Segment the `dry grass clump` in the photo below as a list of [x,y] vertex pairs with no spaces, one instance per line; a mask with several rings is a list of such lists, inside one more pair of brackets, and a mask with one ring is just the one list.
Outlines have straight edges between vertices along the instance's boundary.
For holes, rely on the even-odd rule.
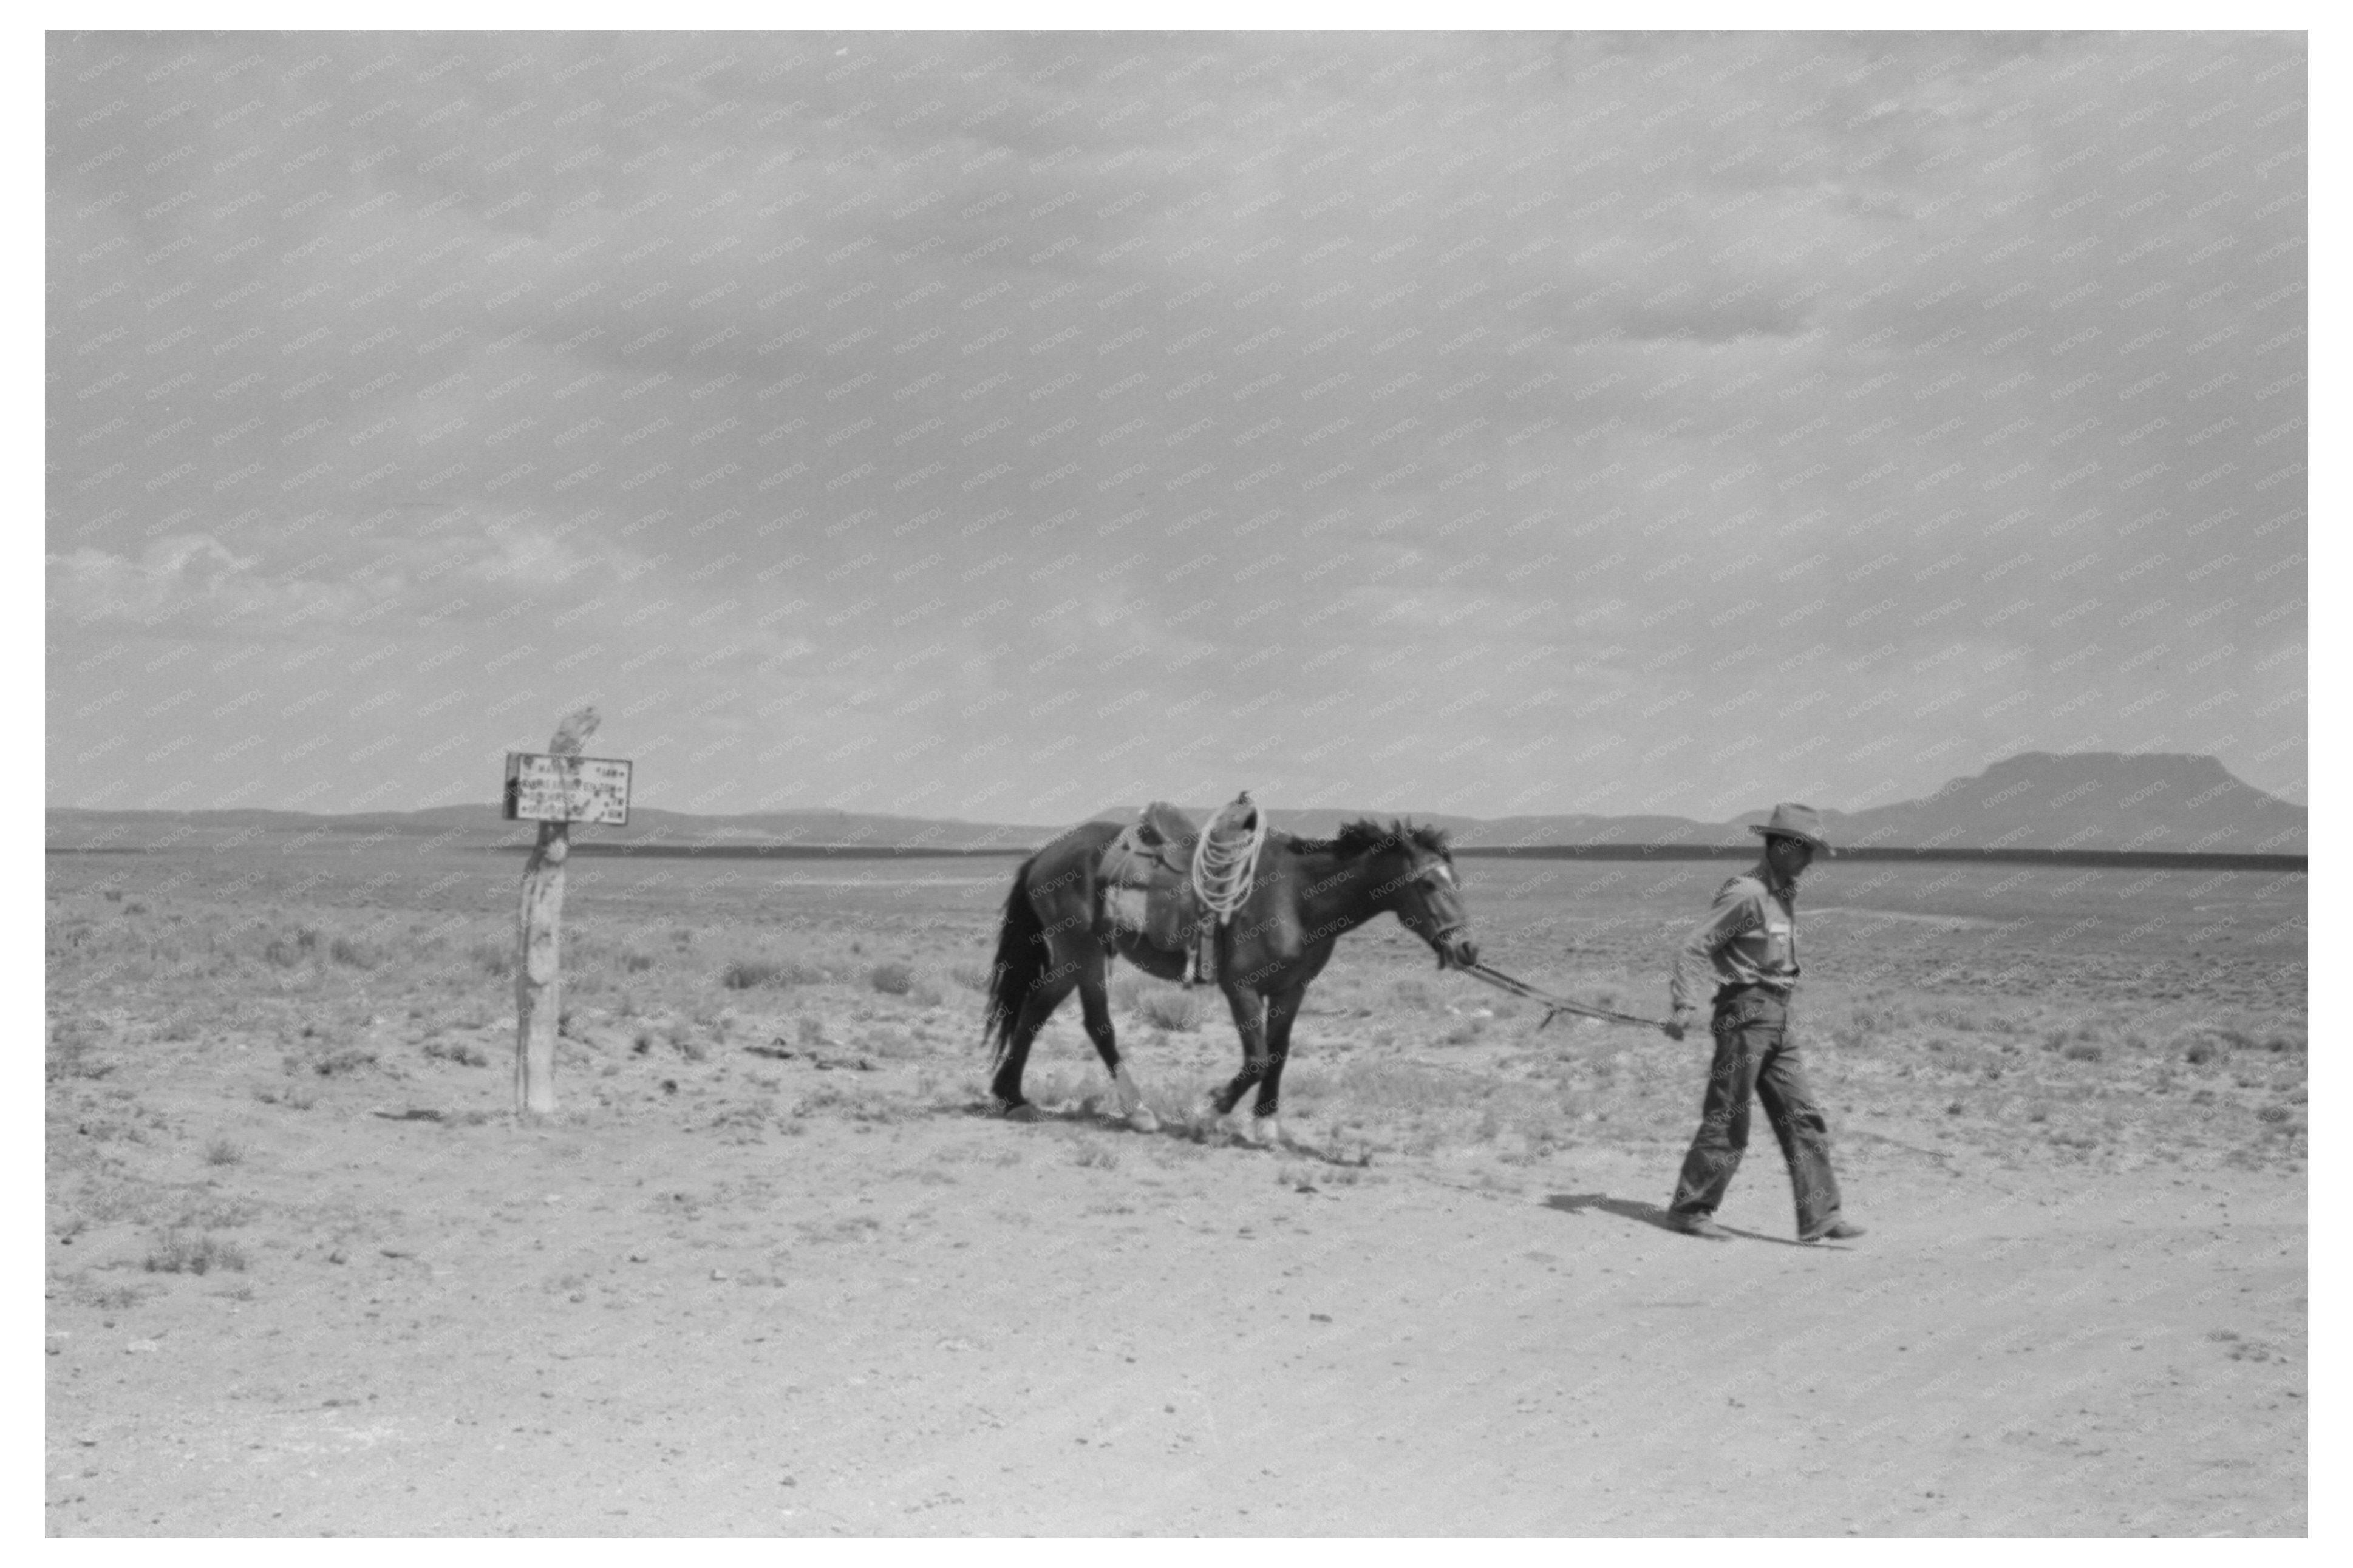
[[261,955],[269,964],[283,968],[298,967],[316,954],[325,939],[323,933],[315,928],[301,925],[290,934],[271,936],[265,943]]
[[1396,982],[1389,989],[1389,1005],[1396,1008],[1419,1011],[1434,1011],[1444,1005],[1427,984],[1421,980],[1409,978]]
[[780,960],[748,959],[731,962],[722,972],[721,980],[724,987],[734,990],[818,984],[829,978],[824,970],[796,958]]
[[91,1040],[79,1025],[69,1020],[58,1024],[50,1033],[45,1054],[45,1080],[53,1083],[64,1079],[102,1079],[113,1070],[112,1064],[100,1061],[93,1056]]
[[192,1238],[182,1231],[167,1234],[156,1250],[147,1255],[142,1266],[148,1272],[206,1274],[216,1268],[240,1272],[248,1268],[248,1259],[237,1244],[205,1234]]
[[1185,990],[1155,989],[1145,993],[1136,1010],[1146,1020],[1160,1029],[1176,1033],[1191,1033],[1200,1029],[1206,1011],[1198,994]]
[[205,1150],[205,1159],[209,1165],[222,1166],[242,1163],[247,1156],[244,1148],[224,1137],[213,1140]]
[[376,1052],[363,1047],[346,1047],[307,1058],[293,1055],[286,1055],[281,1061],[282,1070],[289,1075],[297,1075],[306,1070],[322,1077],[335,1077],[348,1075],[376,1064],[379,1058]]
[[422,1053],[429,1058],[443,1060],[468,1067],[485,1067],[489,1065],[489,1057],[475,1046],[460,1041],[446,1041],[438,1039],[425,1043]]
[[913,968],[906,963],[893,960],[876,964],[868,973],[868,981],[874,991],[892,995],[906,995],[915,988],[916,982]]
[[377,946],[342,936],[336,936],[330,939],[328,950],[332,962],[350,967],[373,970],[383,961],[384,955]]

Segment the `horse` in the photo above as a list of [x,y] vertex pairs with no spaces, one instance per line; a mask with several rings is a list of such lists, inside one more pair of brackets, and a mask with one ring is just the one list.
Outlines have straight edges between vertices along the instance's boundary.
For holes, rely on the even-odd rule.
[[[1213,939],[1217,977],[1240,1037],[1244,1060],[1238,1075],[1208,1099],[1217,1118],[1228,1117],[1253,1085],[1258,1089],[1249,1134],[1254,1142],[1281,1141],[1280,1089],[1293,1027],[1308,985],[1329,962],[1339,937],[1387,911],[1432,947],[1440,969],[1477,963],[1446,837],[1430,826],[1359,819],[1322,841],[1277,832],[1267,834],[1250,891]],[[984,1039],[993,1047],[992,1097],[1008,1116],[1035,1116],[1020,1091],[1023,1072],[1036,1034],[1073,988],[1079,992],[1086,1031],[1112,1077],[1123,1116],[1139,1131],[1158,1128],[1120,1058],[1107,999],[1106,973],[1113,953],[1166,981],[1183,977],[1187,954],[1153,946],[1111,919],[1099,873],[1105,849],[1123,829],[1116,822],[1090,822],[1062,835],[1021,864],[1005,903],[987,997]]]

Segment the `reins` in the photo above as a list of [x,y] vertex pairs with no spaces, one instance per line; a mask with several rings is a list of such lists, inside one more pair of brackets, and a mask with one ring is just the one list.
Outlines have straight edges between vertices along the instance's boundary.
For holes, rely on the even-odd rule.
[[1550,1023],[1556,1013],[1651,1028],[1664,1028],[1663,1021],[1615,1011],[1553,995],[1482,963],[1464,966],[1462,972],[1520,997],[1537,1003],[1546,1008],[1545,1016],[1536,1027],[1540,1029]]

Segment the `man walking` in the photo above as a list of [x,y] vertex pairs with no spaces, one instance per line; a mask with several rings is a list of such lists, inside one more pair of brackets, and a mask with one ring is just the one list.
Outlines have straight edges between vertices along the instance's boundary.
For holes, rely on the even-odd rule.
[[1709,1239],[1728,1240],[1731,1234],[1712,1218],[1737,1170],[1747,1142],[1750,1096],[1762,1101],[1781,1146],[1792,1180],[1799,1238],[1806,1242],[1858,1237],[1863,1229],[1841,1219],[1839,1190],[1831,1167],[1826,1123],[1807,1085],[1797,1048],[1787,1037],[1788,1005],[1799,974],[1794,921],[1795,885],[1817,852],[1832,854],[1812,807],[1782,802],[1755,831],[1764,836],[1764,855],[1756,868],[1724,884],[1707,917],[1678,950],[1671,986],[1672,1015],[1663,1030],[1680,1041],[1695,1014],[1698,985],[1712,980],[1714,1058],[1704,1096],[1702,1122],[1686,1156],[1669,1214],[1679,1230]]

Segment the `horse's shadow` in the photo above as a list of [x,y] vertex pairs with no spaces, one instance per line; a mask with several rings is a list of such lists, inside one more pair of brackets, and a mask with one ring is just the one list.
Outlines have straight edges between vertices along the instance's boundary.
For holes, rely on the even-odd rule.
[[990,1100],[978,1100],[937,1108],[940,1113],[976,1120],[1000,1121],[1028,1125],[1050,1124],[1166,1139],[1244,1152],[1292,1157],[1341,1168],[1364,1168],[1372,1164],[1369,1148],[1334,1151],[1293,1139],[1264,1142],[1254,1142],[1219,1121],[1177,1113],[1161,1114],[1156,1127],[1148,1131],[1134,1128],[1115,1112],[1087,1101],[1047,1105],[1031,1102],[1011,1115]]
[[[1549,1194],[1544,1206],[1571,1215],[1580,1215],[1595,1210],[1638,1222],[1677,1235],[1684,1235],[1667,1210],[1654,1204],[1622,1199],[1598,1193]],[[1734,1237],[1787,1246],[1799,1246],[1797,1242],[1726,1225],[1723,1227]]]

